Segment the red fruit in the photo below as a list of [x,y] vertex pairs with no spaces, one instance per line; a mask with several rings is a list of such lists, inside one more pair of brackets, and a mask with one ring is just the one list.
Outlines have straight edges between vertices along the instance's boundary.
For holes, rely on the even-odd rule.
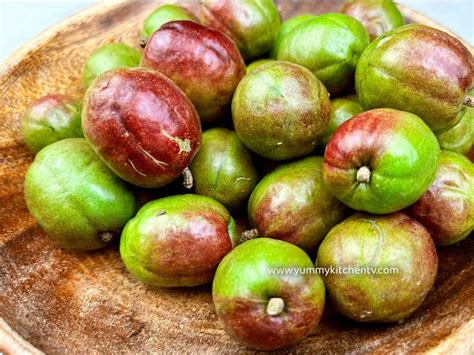
[[100,158],[121,178],[133,184],[144,187],[158,187],[167,184],[180,175],[189,164],[197,151],[201,141],[201,129],[198,114],[189,99],[174,83],[162,74],[145,69],[122,68],[107,72],[96,79],[86,94],[82,120],[84,135]]
[[148,42],[144,52],[141,65],[162,72],[170,78],[187,94],[198,110],[201,119],[205,122],[214,121],[224,116],[229,107],[234,92],[237,85],[246,72],[245,64],[234,42],[221,32],[209,29],[196,23],[188,21],[174,21],[164,25],[157,31],[153,35]]

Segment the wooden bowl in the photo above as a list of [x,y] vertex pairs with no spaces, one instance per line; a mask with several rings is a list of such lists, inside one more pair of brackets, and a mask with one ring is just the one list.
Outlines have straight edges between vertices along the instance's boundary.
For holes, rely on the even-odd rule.
[[[95,252],[76,252],[63,250],[50,241],[28,212],[23,197],[24,174],[33,157],[24,144],[19,134],[20,116],[33,100],[52,92],[68,93],[80,97],[83,93],[81,73],[85,58],[98,46],[113,41],[121,41],[138,47],[140,26],[145,17],[157,4],[148,2],[109,2],[93,6],[48,30],[20,49],[3,64],[0,70],[0,185],[0,317],[0,349],[8,353],[47,352],[62,353],[70,351],[85,353],[147,352],[169,350],[179,352],[202,351],[217,352],[252,351],[235,342],[226,335],[214,312],[209,286],[187,289],[152,289],[136,281],[126,272],[119,256],[117,245]],[[426,351],[441,352],[458,350],[472,353],[474,325],[474,240],[469,238],[459,244],[439,249],[439,274],[434,288],[420,308],[404,323],[391,325],[374,325],[358,324],[335,314],[328,306],[321,323],[308,338],[287,350],[332,353],[396,352],[401,353]],[[305,12],[318,13],[334,11],[340,4],[334,1],[302,2],[278,1],[284,19]],[[431,20],[401,5],[402,11],[409,21],[423,23],[440,28]],[[198,9],[197,1],[185,1],[185,5],[194,11]]]

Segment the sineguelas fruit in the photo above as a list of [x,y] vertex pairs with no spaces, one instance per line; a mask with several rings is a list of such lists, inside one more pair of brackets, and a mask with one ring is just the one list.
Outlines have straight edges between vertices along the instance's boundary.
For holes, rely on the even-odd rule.
[[189,97],[195,106],[203,122],[212,122],[224,118],[228,112],[233,94],[240,80],[245,74],[245,64],[235,44],[226,36],[220,32],[205,27],[191,21],[174,21],[164,25],[152,35],[146,46],[141,64],[142,66],[160,71],[174,81]]
[[293,17],[281,23],[281,25],[277,36],[274,42],[270,55],[271,58],[276,58],[276,57],[281,45],[281,43],[286,36],[295,28],[300,24],[316,17],[309,14],[304,14],[297,16]]
[[440,157],[436,177],[434,182],[425,194],[413,205],[406,212],[424,225],[428,230],[437,245],[449,245],[460,241],[467,237],[474,229],[474,165],[465,157],[457,153],[446,151],[442,151]]
[[143,27],[141,33],[141,43],[143,47],[146,43],[153,33],[163,25],[168,22],[181,20],[185,20],[197,22],[198,21],[196,17],[186,9],[180,6],[171,4],[165,4],[158,7],[152,12],[148,15],[144,22]]
[[214,304],[218,315],[228,333],[234,338],[246,345],[257,349],[268,350],[279,349],[297,342],[309,334],[318,323],[323,312],[325,299],[325,289],[320,275],[312,273],[284,274],[285,268],[304,270],[315,267],[305,252],[292,244],[277,240],[265,238],[258,238],[246,242],[238,246],[223,259],[216,272],[212,289]]
[[459,40],[439,30],[420,24],[411,24],[388,32],[379,37],[365,50],[358,63],[355,77],[357,94],[361,103],[366,109],[383,107],[407,111],[417,115],[437,134],[444,132],[455,125],[460,119],[459,114],[468,90],[473,85],[474,69],[474,62],[471,53]]
[[433,286],[437,272],[438,260],[435,246],[427,230],[419,223],[402,213],[398,212],[390,215],[378,216],[361,213],[353,215],[332,229],[319,247],[316,267],[340,269],[323,277],[328,292],[338,311],[347,317],[360,322],[393,322],[403,320],[417,309]]
[[368,31],[370,39],[373,40],[385,32],[405,25],[405,20],[395,4],[392,0],[347,0],[344,4],[338,11],[355,18],[363,24]]
[[235,132],[224,128],[214,128],[203,132],[201,148],[194,158],[190,167],[194,180],[195,193],[213,198],[228,208],[234,209],[242,204],[248,197],[254,188],[258,180],[258,175],[249,151],[242,143]]
[[51,94],[43,97],[33,103],[26,112],[23,117],[20,129],[24,140],[30,149],[36,153],[46,146],[62,139],[83,137],[81,122],[81,104],[75,99],[69,96],[60,94]]
[[323,14],[312,19],[301,23],[283,38],[276,57],[279,60],[286,61],[301,65],[307,68],[320,80],[331,94],[339,94],[349,86],[353,81],[355,69],[360,56],[369,43],[369,38],[366,30],[361,23],[349,16],[342,14]]
[[331,195],[324,183],[322,176],[322,169],[323,157],[308,157],[301,160],[280,166],[263,178],[253,191],[248,203],[248,214],[251,225],[257,229],[259,236],[280,239],[294,244],[309,252],[314,251],[321,241],[333,226],[340,222],[347,214],[348,208]]
[[364,110],[360,103],[355,95],[346,96],[338,98],[331,100],[331,115],[328,129],[325,135],[321,141],[321,145],[327,145],[328,142],[335,130],[343,123],[354,116],[364,111]]
[[144,187],[159,187],[167,184],[180,175],[190,163],[200,145],[201,129],[198,115],[190,100],[172,81],[160,73],[145,69],[122,68],[110,71],[97,78],[87,92],[84,102],[82,122],[85,137],[102,160],[121,178],[133,184]]
[[272,59],[261,59],[251,62],[246,68],[246,73],[248,73],[261,66],[261,65],[269,63],[275,61]]
[[63,247],[72,249],[87,250],[98,249],[108,244],[114,235],[119,234],[122,228],[133,215],[136,207],[136,198],[132,190],[109,169],[95,154],[84,138],[68,138],[49,145],[40,151],[26,173],[24,191],[28,209],[38,223],[54,241]]
[[272,0],[203,0],[201,3],[201,20],[204,25],[222,32],[231,38],[237,45],[243,57],[247,59],[259,57],[270,50],[277,35],[280,25],[280,16],[277,7]]
[[195,286],[211,282],[215,271],[222,258],[231,251],[237,240],[236,226],[233,219],[223,205],[208,197],[188,194],[172,196],[153,201],[141,208],[135,217],[128,222],[122,234],[120,245],[120,255],[129,272],[136,278],[142,282],[151,285],[165,287]]
[[82,76],[85,87],[87,88],[96,77],[112,69],[128,67],[136,67],[139,65],[141,58],[141,53],[136,49],[122,43],[112,43],[103,46],[95,50],[88,58],[85,63]]
[[335,196],[352,208],[377,214],[391,213],[409,206],[422,196],[434,180],[440,149],[436,137],[419,117],[406,112],[389,109],[376,109],[359,114],[342,124],[335,132],[326,147],[324,158],[323,175],[326,185]]
[[328,126],[330,111],[329,95],[321,82],[304,67],[286,62],[276,61],[261,66],[246,75],[237,88],[232,103],[232,113],[235,130],[243,143],[251,150],[268,159],[281,160],[293,158],[308,154],[314,149],[326,131]]

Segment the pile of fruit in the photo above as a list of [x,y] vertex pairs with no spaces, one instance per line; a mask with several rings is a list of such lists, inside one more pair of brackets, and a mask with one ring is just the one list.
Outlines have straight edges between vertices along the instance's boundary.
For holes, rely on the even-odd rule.
[[129,273],[145,284],[162,287],[195,286],[213,282],[212,291],[216,312],[230,335],[250,347],[273,350],[293,344],[309,334],[319,322],[325,305],[325,289],[338,312],[359,322],[393,322],[403,320],[417,309],[433,286],[438,268],[436,246],[452,245],[467,237],[474,229],[474,166],[466,155],[474,156],[474,104],[468,92],[473,86],[474,63],[472,54],[459,40],[439,30],[418,24],[405,25],[404,19],[392,1],[349,1],[336,13],[297,16],[281,23],[277,8],[271,0],[202,1],[200,19],[177,5],[164,5],[152,12],[143,25],[141,43],[143,52],[118,42],[99,47],[86,61],[82,79],[87,90],[82,102],[61,94],[47,95],[32,105],[24,117],[21,130],[27,145],[38,155],[26,173],[24,193],[29,210],[46,233],[62,247],[87,251],[103,247],[120,237],[120,255]]

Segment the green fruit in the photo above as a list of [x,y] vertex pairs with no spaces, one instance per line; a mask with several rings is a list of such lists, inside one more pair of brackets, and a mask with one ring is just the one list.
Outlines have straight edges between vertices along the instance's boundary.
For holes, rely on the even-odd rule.
[[55,94],[42,97],[38,100],[28,109],[23,117],[20,129],[24,140],[30,149],[36,153],[46,146],[57,141],[67,138],[74,138],[83,136],[81,125],[81,104],[73,98],[65,95]]
[[401,26],[405,25],[405,20],[395,4],[392,0],[349,0],[340,8],[339,12],[340,12],[353,17],[359,21],[364,25],[368,32],[371,40],[373,40],[385,32]]
[[194,159],[190,167],[194,180],[195,192],[198,194],[208,196],[220,202],[228,208],[235,208],[241,205],[249,196],[258,181],[258,176],[249,151],[240,141],[235,132],[224,128],[214,128],[203,132],[201,147]]
[[237,240],[236,226],[234,220],[220,203],[208,197],[188,194],[167,197],[150,202],[140,209],[137,215],[128,222],[122,234],[120,245],[120,252],[122,260],[130,273],[141,282],[151,285],[165,287],[195,286],[211,282],[218,264],[226,254],[230,252]]
[[454,126],[460,119],[459,113],[463,105],[466,93],[473,83],[474,72],[473,57],[467,48],[457,39],[442,31],[420,24],[410,24],[385,33],[372,42],[362,55],[357,66],[355,78],[356,89],[360,103],[367,109],[376,108],[390,108],[410,112],[422,118],[425,122],[437,135]]
[[402,213],[396,213],[384,216],[376,216],[360,213],[352,216],[332,229],[319,248],[317,260],[317,267],[335,270],[323,276],[329,294],[338,311],[347,317],[360,322],[392,322],[404,319],[416,310],[433,286],[437,272],[438,261],[435,246],[427,230],[420,224]]
[[355,69],[360,56],[369,43],[369,37],[363,25],[353,18],[342,14],[324,14],[307,21],[302,22],[283,38],[277,53],[277,59],[301,65],[309,69],[325,86],[331,94],[338,94],[348,87],[353,81]]
[[471,149],[474,145],[474,109],[469,107],[464,107],[459,114],[460,118],[457,124],[448,130],[438,135],[438,140],[441,147],[443,149],[463,154],[468,154]]
[[270,50],[277,35],[280,25],[280,16],[277,7],[272,0],[250,0],[228,1],[201,0],[202,8],[202,23],[206,26],[221,31],[233,40],[237,45],[242,55],[246,59],[255,58],[261,56]]
[[325,150],[323,170],[324,181],[331,192],[339,199],[352,208],[377,214],[391,213],[409,206],[422,196],[432,183],[435,177],[440,148],[436,138],[426,124],[418,117],[410,113],[388,109],[376,109],[359,114],[342,124],[334,133]]
[[321,144],[325,146],[328,142],[335,130],[343,123],[354,116],[364,111],[364,110],[360,103],[355,95],[352,95],[344,97],[338,98],[331,100],[331,115],[329,123],[329,127],[326,133],[321,142]]
[[277,36],[274,42],[270,55],[271,58],[276,58],[280,47],[283,40],[292,30],[300,24],[314,18],[316,16],[307,14],[297,16],[293,17],[281,23],[281,25]]
[[101,74],[106,72],[112,69],[126,67],[137,67],[140,63],[141,57],[141,53],[137,50],[122,43],[112,43],[103,46],[95,50],[87,59],[83,70],[83,80],[85,87],[88,87],[95,78]]
[[460,241],[467,237],[474,229],[474,165],[464,156],[454,152],[442,151],[440,156],[438,168],[435,180],[426,193],[413,205],[408,209],[408,213],[426,227],[437,245],[449,245]]
[[318,79],[312,75],[310,71],[300,66],[286,62],[277,61],[263,65],[246,75],[239,84],[234,95],[232,103],[232,113],[235,130],[243,143],[251,150],[268,159],[281,160],[293,158],[308,154],[315,148],[319,140],[327,130],[330,113],[330,104],[327,91]]
[[308,251],[313,251],[333,226],[340,222],[347,215],[347,207],[330,194],[323,181],[322,174],[323,157],[308,157],[301,160],[280,166],[263,178],[251,195],[248,206],[248,214],[251,224],[259,231],[259,236],[280,239],[294,244]]
[[80,138],[68,138],[49,145],[40,151],[26,173],[25,182],[25,198],[30,212],[47,234],[63,247],[72,249],[89,250],[100,248],[106,245],[114,234],[118,234],[135,212],[136,206],[135,195],[125,183],[113,174],[111,170],[97,157],[84,139]]
[[[218,315],[230,335],[247,346],[264,350],[271,350],[281,348],[297,342],[309,334],[319,322],[324,308],[325,294],[324,284],[319,274],[304,272],[310,269],[314,270],[314,265],[308,256],[298,247],[282,241],[265,238],[258,238],[239,245],[223,259],[216,272],[212,289],[214,304]],[[298,274],[284,273],[290,269],[302,272]]]
[[275,61],[272,59],[261,59],[259,60],[253,61],[253,62],[248,65],[247,64],[246,71],[247,73],[251,73],[250,72],[264,64],[269,63]]
[[175,5],[171,4],[164,4],[155,9],[145,20],[143,26],[141,33],[142,39],[146,40],[158,29],[164,24],[172,21],[187,20],[197,22],[197,19],[187,10],[180,6]]

